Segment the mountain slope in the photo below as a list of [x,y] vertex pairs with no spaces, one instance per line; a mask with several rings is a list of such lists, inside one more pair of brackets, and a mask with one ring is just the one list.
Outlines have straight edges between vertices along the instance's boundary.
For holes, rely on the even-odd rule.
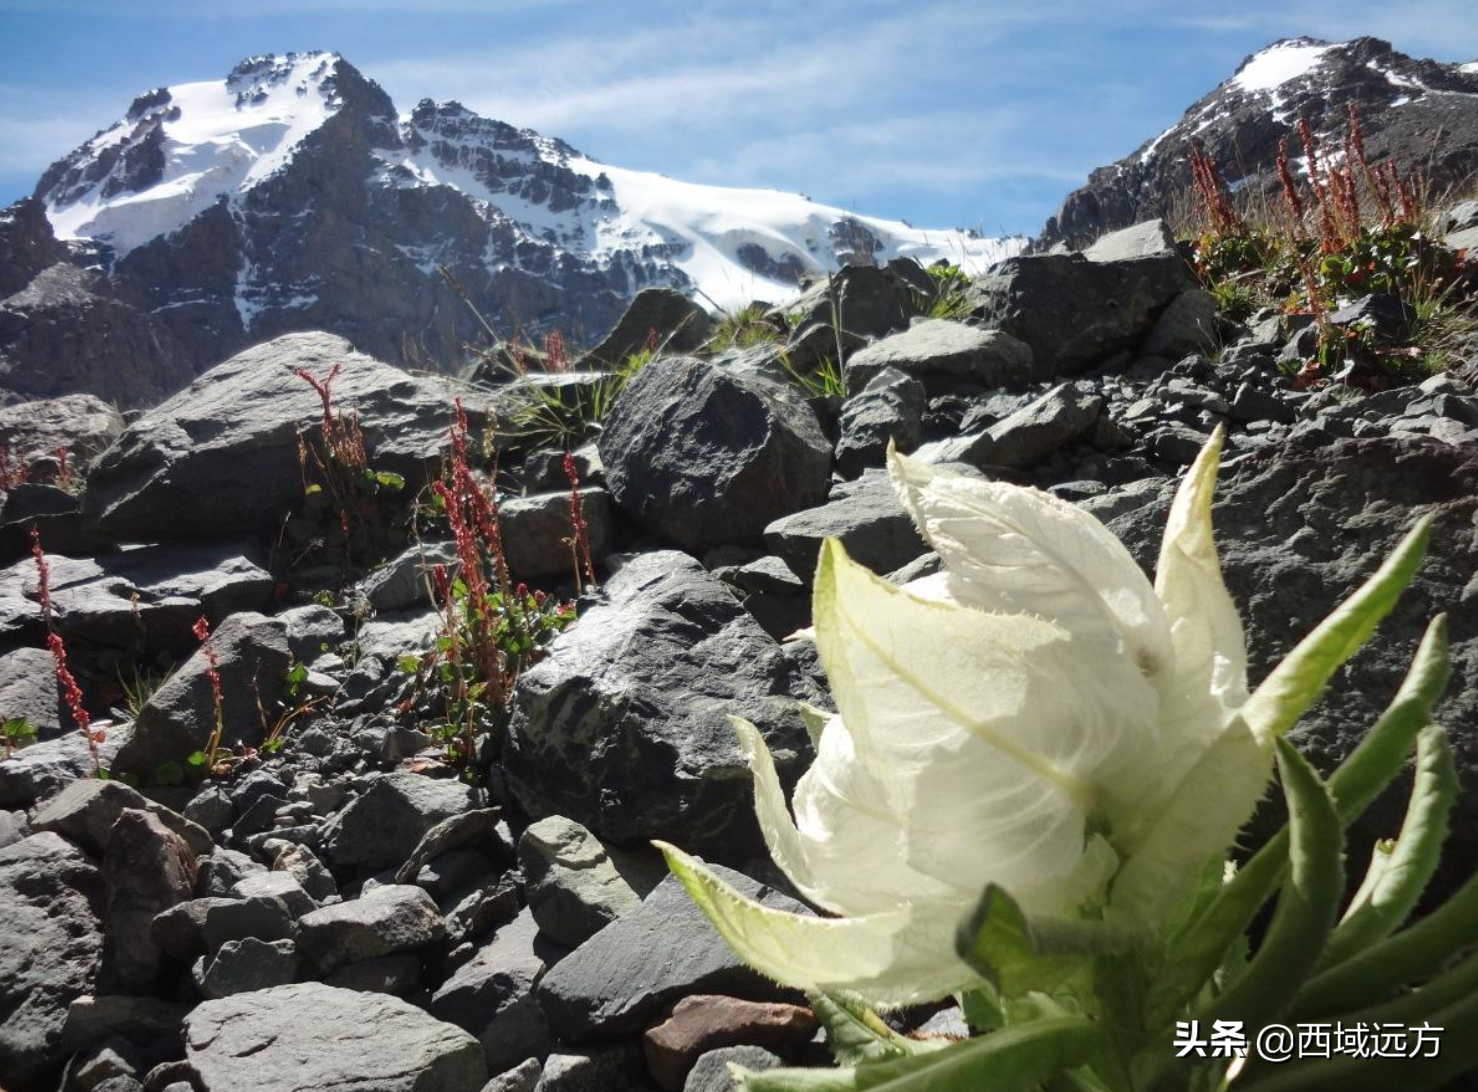
[[1202,144],[1234,191],[1249,187],[1246,196],[1255,203],[1264,194],[1276,202],[1275,162],[1280,138],[1288,141],[1290,160],[1301,159],[1295,127],[1300,116],[1308,119],[1326,146],[1339,146],[1351,104],[1359,108],[1366,147],[1372,161],[1394,154],[1403,169],[1420,168],[1426,173],[1435,196],[1466,182],[1478,171],[1478,62],[1458,66],[1408,57],[1378,39],[1366,37],[1336,44],[1304,37],[1280,41],[1246,58],[1234,74],[1187,110],[1182,120],[1114,164],[1093,171],[1086,185],[1070,194],[1034,245],[1083,246],[1105,232],[1156,216],[1180,217],[1188,207],[1191,181],[1187,155],[1192,141]]
[[[655,285],[673,286],[714,308],[730,308],[757,298],[776,301],[798,292],[801,280],[851,261],[946,258],[978,272],[1022,245],[959,231],[926,232],[898,222],[858,216],[779,191],[702,186],[600,164],[559,140],[478,116],[456,103],[422,102],[402,117],[384,91],[335,53],[250,57],[223,79],[157,89],[137,98],[123,117],[48,169],[34,191],[56,238],[46,244],[91,268],[89,290],[132,309],[199,370],[254,342],[295,330],[323,329],[344,335],[366,352],[410,366],[455,368],[481,328],[437,269],[446,265],[482,312],[504,333],[561,327],[577,341],[599,337],[640,289]],[[0,386],[26,396],[60,393],[29,345],[0,342]],[[0,269],[15,245],[0,222]],[[119,389],[92,391],[131,404],[136,396]]]

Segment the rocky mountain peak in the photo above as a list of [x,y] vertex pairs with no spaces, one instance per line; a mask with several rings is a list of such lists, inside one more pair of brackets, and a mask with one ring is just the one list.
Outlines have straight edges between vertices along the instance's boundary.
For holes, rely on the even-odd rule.
[[1250,185],[1249,196],[1262,191],[1274,200],[1277,183],[1274,168],[1280,139],[1297,151],[1297,120],[1307,118],[1323,142],[1337,142],[1344,132],[1350,107],[1358,108],[1371,160],[1394,156],[1404,169],[1421,169],[1436,193],[1467,178],[1478,166],[1478,65],[1458,65],[1410,57],[1383,40],[1366,36],[1339,43],[1303,37],[1278,40],[1246,58],[1233,74],[1188,109],[1181,120],[1114,164],[1093,171],[1086,185],[1068,196],[1059,212],[1045,227],[1038,245],[1084,246],[1105,232],[1153,217],[1184,214],[1191,185],[1187,161],[1191,142],[1199,143],[1216,163],[1234,192]]

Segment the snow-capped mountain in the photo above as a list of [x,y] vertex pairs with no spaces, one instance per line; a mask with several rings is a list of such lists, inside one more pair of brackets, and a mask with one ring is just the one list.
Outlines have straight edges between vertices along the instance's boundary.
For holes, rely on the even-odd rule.
[[1264,190],[1275,203],[1278,140],[1287,139],[1291,160],[1301,155],[1295,127],[1300,117],[1307,118],[1327,148],[1340,146],[1351,104],[1359,108],[1367,153],[1372,162],[1393,154],[1403,170],[1420,168],[1436,196],[1478,172],[1478,62],[1456,65],[1409,57],[1382,40],[1365,37],[1337,44],[1309,38],[1284,39],[1246,58],[1234,74],[1187,110],[1182,120],[1118,162],[1092,172],[1087,185],[1069,194],[1058,215],[1049,221],[1036,245],[1084,245],[1101,233],[1151,217],[1183,215],[1189,204],[1190,176],[1187,157],[1192,142],[1199,142],[1220,168],[1232,189]]
[[[343,334],[366,351],[410,366],[455,367],[478,332],[477,320],[438,271],[447,266],[484,315],[506,333],[560,327],[576,341],[599,338],[642,287],[672,285],[716,310],[793,295],[804,278],[847,263],[909,256],[982,270],[1023,245],[957,230],[926,231],[821,205],[797,194],[694,184],[602,164],[554,138],[479,116],[456,103],[424,101],[402,116],[383,90],[335,53],[250,57],[222,80],[163,87],[137,97],[123,117],[48,169],[34,191],[55,242],[86,275],[71,276],[74,312],[80,290],[127,305],[142,336],[200,370],[250,343],[293,330],[324,329]],[[0,386],[25,394],[51,393],[44,377],[26,376],[25,348],[0,343]],[[129,403],[139,396],[109,387],[108,370],[67,381]],[[36,226],[35,213],[12,208],[9,221]],[[32,293],[28,305],[45,311],[46,293]],[[0,222],[0,267],[5,264],[7,230]]]

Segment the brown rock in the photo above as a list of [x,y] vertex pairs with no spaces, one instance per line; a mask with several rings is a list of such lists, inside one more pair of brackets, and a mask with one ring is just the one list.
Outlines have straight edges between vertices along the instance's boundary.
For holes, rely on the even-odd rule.
[[151,936],[151,924],[155,916],[190,898],[197,873],[196,855],[186,841],[150,813],[139,809],[123,809],[110,833],[103,859],[103,873],[107,888],[107,913],[105,927],[103,972],[108,981],[123,992],[152,992],[159,976],[163,955]]
[[809,1007],[777,1002],[758,1002],[717,995],[694,995],[680,1000],[666,1021],[646,1031],[643,1042],[650,1072],[659,1085],[670,1092],[680,1092],[690,1069],[703,1053],[723,1047],[742,1045],[760,1046],[787,1057],[810,1041],[819,1023]]

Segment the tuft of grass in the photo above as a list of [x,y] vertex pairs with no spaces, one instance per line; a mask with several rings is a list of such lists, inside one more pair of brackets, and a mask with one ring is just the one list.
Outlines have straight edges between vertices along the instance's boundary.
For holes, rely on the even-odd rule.
[[819,364],[809,372],[803,372],[795,368],[788,353],[781,351],[778,358],[790,382],[809,397],[842,400],[846,397],[844,373],[830,357],[823,358]]
[[925,269],[935,284],[931,294],[919,300],[922,311],[930,318],[952,320],[961,320],[968,317],[973,309],[968,292],[971,282],[970,276],[960,267],[940,262]]
[[746,349],[762,344],[783,342],[787,333],[767,319],[765,304],[752,303],[745,307],[725,314],[718,320],[706,348],[712,353],[717,354],[733,349]]

